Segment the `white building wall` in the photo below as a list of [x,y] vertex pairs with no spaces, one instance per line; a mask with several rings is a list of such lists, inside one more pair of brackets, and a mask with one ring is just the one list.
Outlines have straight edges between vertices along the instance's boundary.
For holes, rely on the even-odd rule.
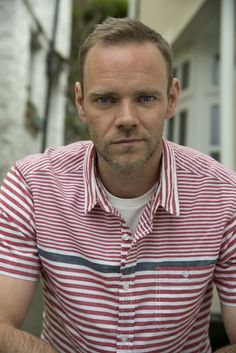
[[[18,150],[16,144],[23,140],[22,131],[23,119],[26,95],[25,81],[26,73],[27,51],[26,52],[27,42],[27,33],[25,29],[26,22],[22,24],[22,17],[26,17],[23,13],[18,8],[17,0],[0,1],[0,49],[1,53],[0,58],[0,81],[1,79],[0,89],[0,169],[1,174],[8,168],[9,162],[13,161],[15,155]],[[15,29],[21,27],[21,31]],[[21,32],[21,38],[17,38]]]
[[215,104],[219,104],[219,85],[214,85],[212,80],[214,56],[219,52],[217,37],[203,41],[196,41],[188,46],[184,46],[184,50],[179,50],[175,56],[174,66],[180,67],[182,62],[189,61],[190,63],[190,85],[188,89],[181,92],[179,104],[177,109],[177,113],[184,109],[188,110],[188,127],[186,144],[189,146],[207,154],[211,153],[210,142],[210,137],[211,133],[210,129],[211,107]]
[[[185,28],[195,14],[206,0],[147,0],[136,0],[136,4],[139,8],[139,19],[144,23],[148,25],[163,34],[164,37],[172,44],[177,37],[179,33]],[[135,11],[133,8],[133,14]],[[155,9],[157,11],[151,11]],[[135,6],[133,4],[132,8]]]
[[[56,0],[0,0],[0,180],[12,164],[17,160],[29,154],[41,151],[42,139],[42,131],[35,131],[30,124],[27,128],[27,100],[33,102],[38,117],[43,121],[44,117],[48,82],[47,71],[47,55],[52,34],[54,12]],[[53,102],[54,107],[50,111],[53,117],[49,115],[50,127],[55,133],[48,136],[47,145],[60,145],[64,143],[64,125],[65,99],[67,79],[67,67],[64,63],[61,67],[57,78],[54,83]],[[56,40],[56,49],[65,60],[69,58],[71,27],[71,0],[61,0],[59,10],[58,32]],[[32,33],[38,33],[36,42],[38,46],[32,61],[30,46]]]
[[235,44],[236,23],[235,19],[236,13],[236,0],[221,0],[220,7],[220,42],[221,64],[221,120],[222,118],[221,132],[222,162],[226,167],[232,168],[236,167],[235,162],[236,158],[235,151],[236,144],[235,143],[235,133],[236,123],[235,125],[236,116],[234,107],[235,101],[234,81],[232,78],[234,73],[236,45]]
[[64,132],[65,128],[64,123],[64,113],[66,102],[66,97],[67,75],[67,70],[65,69],[61,74],[58,79],[57,84],[54,88],[51,99],[50,117],[48,127],[47,141],[47,145],[59,146],[63,144],[64,140]]
[[[196,90],[194,87],[194,98],[191,103],[189,108],[193,114],[189,123],[189,127],[187,139],[187,144],[205,153],[212,153],[215,147],[213,149],[210,143],[211,127],[210,122],[212,105],[219,103],[220,108],[221,162],[232,169],[236,169],[236,140],[234,137],[236,130],[236,100],[231,97],[235,97],[236,87],[236,67],[234,59],[234,73],[228,75],[227,81],[223,88],[222,81],[226,81],[227,64],[221,73],[223,78],[217,87],[211,86],[212,60],[213,51],[218,50],[222,62],[222,57],[227,59],[231,58],[231,64],[227,65],[232,67],[233,49],[235,58],[235,36],[236,0],[212,0],[198,1],[180,0],[176,1],[170,0],[151,0],[147,2],[146,0],[130,0],[131,17],[136,15],[140,20],[161,33],[170,43],[174,47],[175,61],[183,54],[182,51],[189,49],[193,51],[195,68],[194,71]],[[226,41],[221,39],[220,33],[227,33],[227,29],[229,34],[227,38],[231,37],[231,43],[228,47],[229,51],[222,49]],[[222,21],[222,9],[226,7],[230,8],[228,14],[224,17],[226,21]],[[183,91],[180,105],[186,103],[187,96]]]
[[59,13],[59,22],[57,35],[56,40],[56,49],[60,52],[62,56],[67,57],[68,57],[68,53],[70,52],[71,40],[71,21],[67,20],[71,18],[71,6],[73,5],[68,5],[69,2],[70,4],[70,0],[60,0]]

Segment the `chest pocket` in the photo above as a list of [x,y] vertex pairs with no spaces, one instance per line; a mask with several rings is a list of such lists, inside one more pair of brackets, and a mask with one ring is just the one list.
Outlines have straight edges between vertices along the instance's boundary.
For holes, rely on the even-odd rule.
[[[155,268],[156,278],[156,324],[158,329],[167,334],[179,334],[187,333],[191,329],[202,315],[203,311],[210,310],[212,293],[214,265],[208,265],[204,266],[158,266]],[[205,319],[208,320],[207,315],[205,315]]]

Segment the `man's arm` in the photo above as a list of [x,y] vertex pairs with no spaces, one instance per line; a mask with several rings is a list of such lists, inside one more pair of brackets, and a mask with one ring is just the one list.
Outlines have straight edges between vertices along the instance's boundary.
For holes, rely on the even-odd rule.
[[39,338],[23,331],[18,328],[21,324],[31,303],[36,287],[36,283],[32,282],[8,277],[0,275],[0,353],[57,353],[55,349]]
[[14,352],[21,353],[57,353],[51,346],[39,338],[23,331],[16,328],[7,324],[0,324],[0,353],[16,353]]
[[214,353],[236,353],[236,308],[228,306],[221,304],[221,308],[222,316],[225,328],[231,344],[231,346],[221,348]]
[[232,345],[225,347],[221,348],[213,353],[236,353],[236,345]]
[[223,304],[221,304],[221,311],[224,324],[227,334],[231,343],[232,344],[236,344],[236,307],[227,306]]

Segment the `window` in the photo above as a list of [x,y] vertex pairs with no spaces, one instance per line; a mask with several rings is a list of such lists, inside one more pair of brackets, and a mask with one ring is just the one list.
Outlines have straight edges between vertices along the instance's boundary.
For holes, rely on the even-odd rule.
[[182,78],[181,83],[182,89],[186,89],[189,88],[190,74],[190,63],[191,62],[187,61],[183,63],[181,68],[182,74]]
[[219,105],[213,105],[211,108],[211,112],[210,131],[210,137],[211,145],[219,145],[220,143],[220,124],[219,109]]
[[174,67],[173,70],[173,77],[176,78],[178,77],[178,71],[176,67]]
[[183,59],[178,61],[180,62],[175,62],[174,64],[172,74],[173,72],[173,77],[175,77],[179,79],[181,85],[181,89],[184,90],[188,89],[190,88],[191,72],[191,63],[190,59],[185,57],[186,58],[181,58]]
[[186,110],[182,110],[179,115],[179,144],[184,145],[186,145],[187,126],[187,112]]
[[218,104],[214,104],[211,106],[210,119],[210,152],[209,154],[215,159],[219,161],[220,161],[220,108]]
[[217,152],[211,152],[210,155],[211,157],[220,162],[220,152],[219,151]]
[[220,58],[219,54],[215,54],[213,58],[212,73],[212,84],[215,85],[219,85],[220,81]]
[[168,140],[178,143],[182,145],[186,145],[187,141],[188,126],[187,122],[188,118],[188,112],[185,108],[185,110],[182,110],[169,120],[167,124],[167,129],[166,131]]
[[170,141],[174,141],[174,129],[175,117],[173,117],[169,120],[168,125],[168,138]]

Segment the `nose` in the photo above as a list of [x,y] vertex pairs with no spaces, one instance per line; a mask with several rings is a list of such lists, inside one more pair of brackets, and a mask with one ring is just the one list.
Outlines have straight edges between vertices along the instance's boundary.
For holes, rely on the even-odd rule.
[[119,127],[124,127],[128,129],[137,126],[138,122],[138,113],[137,108],[135,104],[135,102],[128,100],[124,101],[122,101],[117,108],[116,119],[116,125]]

